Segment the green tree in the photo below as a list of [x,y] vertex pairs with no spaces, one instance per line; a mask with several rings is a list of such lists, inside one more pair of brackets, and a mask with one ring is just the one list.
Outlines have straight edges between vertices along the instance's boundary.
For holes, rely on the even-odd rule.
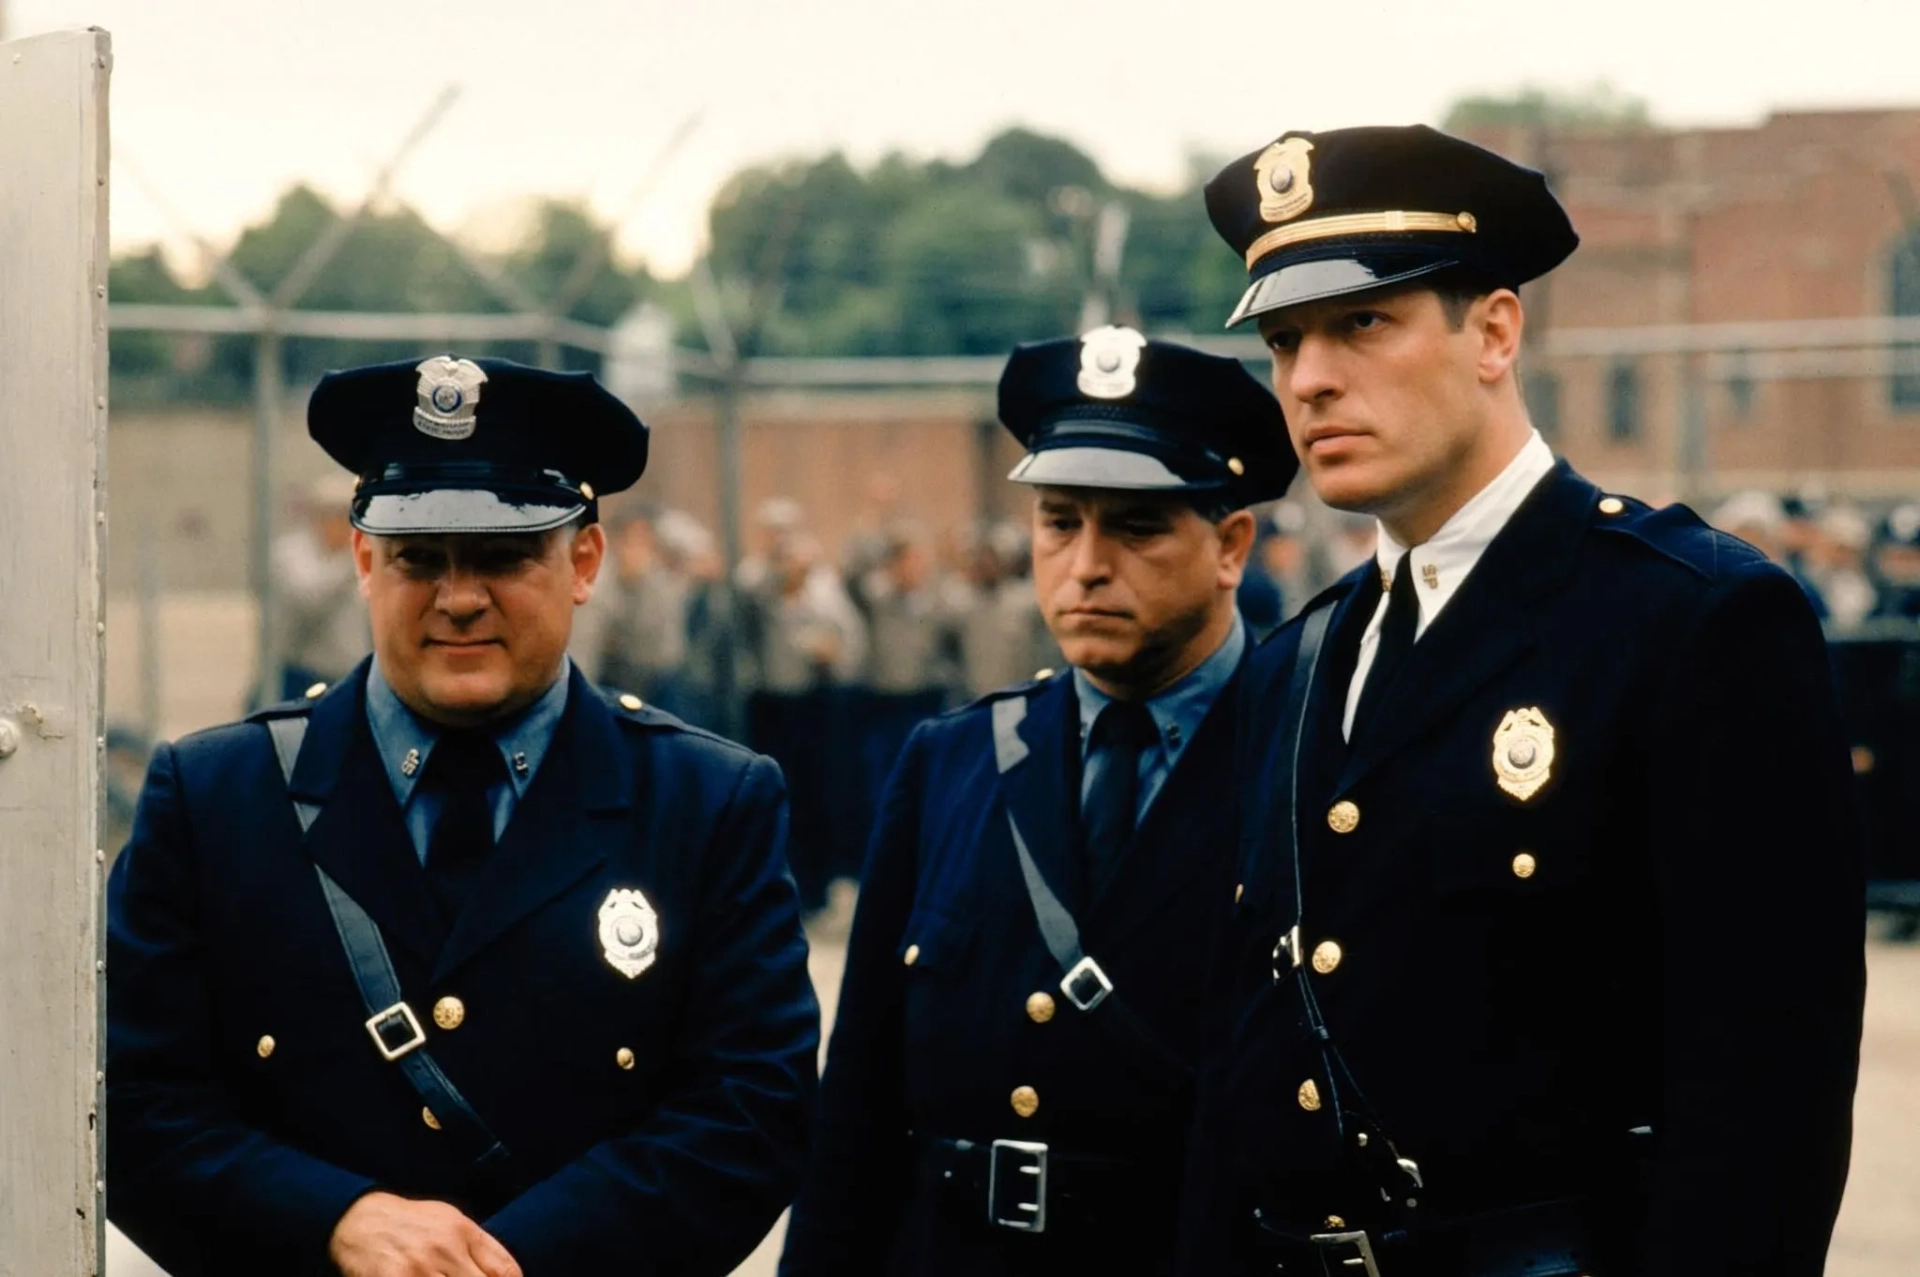
[[1651,128],[1652,118],[1645,100],[1622,94],[1604,81],[1580,90],[1561,91],[1526,85],[1510,93],[1470,95],[1456,100],[1445,113],[1442,126],[1448,132],[1461,133],[1496,127],[1536,127],[1589,132],[1623,132]]

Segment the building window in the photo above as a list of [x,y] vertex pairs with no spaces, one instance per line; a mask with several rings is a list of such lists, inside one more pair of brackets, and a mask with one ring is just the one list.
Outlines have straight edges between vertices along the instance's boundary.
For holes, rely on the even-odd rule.
[[1610,440],[1615,443],[1629,443],[1637,439],[1640,429],[1640,382],[1637,366],[1631,362],[1619,362],[1612,367],[1607,378],[1608,421]]
[[[1889,313],[1895,317],[1920,316],[1920,228],[1908,233],[1904,241],[1896,246],[1890,257]],[[1910,343],[1893,346],[1893,374],[1889,379],[1889,394],[1891,405],[1897,411],[1920,411],[1920,347]]]
[[1524,398],[1532,422],[1546,440],[1553,441],[1558,437],[1560,426],[1560,379],[1556,372],[1545,370],[1533,370],[1523,377]]

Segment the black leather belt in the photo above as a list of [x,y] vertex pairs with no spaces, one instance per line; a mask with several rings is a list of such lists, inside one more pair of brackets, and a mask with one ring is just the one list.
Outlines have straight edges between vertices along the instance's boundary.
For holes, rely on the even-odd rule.
[[1068,1153],[1037,1142],[1005,1140],[982,1142],[925,1136],[920,1142],[919,1168],[922,1183],[940,1195],[959,1217],[977,1219],[983,1227],[1023,1233],[1049,1233],[1124,1219],[1146,1209],[1172,1214],[1178,1183],[1178,1158],[1169,1158],[1166,1164]]
[[1425,1221],[1415,1229],[1371,1231],[1343,1226],[1331,1220],[1319,1231],[1299,1231],[1278,1225],[1257,1210],[1256,1249],[1280,1277],[1586,1277],[1603,1277],[1590,1200],[1566,1199],[1491,1211],[1448,1221]]

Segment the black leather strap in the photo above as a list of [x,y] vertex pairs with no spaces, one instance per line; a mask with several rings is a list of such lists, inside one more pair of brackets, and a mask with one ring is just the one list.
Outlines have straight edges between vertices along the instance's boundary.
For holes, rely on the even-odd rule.
[[[471,1159],[477,1180],[494,1187],[509,1181],[511,1160],[509,1151],[470,1105],[421,1042],[393,1060],[445,1134]],[[403,991],[377,924],[318,864],[315,870],[369,1019],[405,1006]],[[283,774],[290,784],[307,723],[305,715],[269,719],[267,724]],[[316,805],[294,800],[294,808],[303,835],[310,829],[320,810]]]
[[[1077,922],[1042,875],[1010,808],[1006,818],[1042,941],[1063,973],[1062,990],[1071,1006],[1105,1029],[1117,1042],[1163,1073],[1172,1084],[1183,1087],[1193,1083],[1193,1071],[1184,1059],[1160,1037],[1151,1025],[1125,1002],[1109,982],[1098,1001],[1083,1007],[1070,993],[1067,986],[1097,988],[1091,973],[1083,970],[1090,963],[1102,983],[1106,975],[1083,949]],[[1010,699],[994,703],[993,723],[998,767],[1003,773],[1027,753],[1015,730],[1026,712],[1024,699]]]

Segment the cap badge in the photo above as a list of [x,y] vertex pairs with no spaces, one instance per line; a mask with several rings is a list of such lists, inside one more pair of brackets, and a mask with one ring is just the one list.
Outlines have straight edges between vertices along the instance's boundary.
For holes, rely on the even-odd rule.
[[442,440],[463,440],[474,434],[481,385],[488,380],[487,374],[470,360],[436,356],[423,361],[415,369],[420,375],[417,387],[418,404],[413,415],[414,426],[423,433]]
[[1132,328],[1108,325],[1090,331],[1082,336],[1077,387],[1082,394],[1099,399],[1121,399],[1133,394],[1137,387],[1137,369],[1147,338]]
[[1298,216],[1310,207],[1314,194],[1310,179],[1310,155],[1314,144],[1305,138],[1291,137],[1275,142],[1264,151],[1255,162],[1256,187],[1260,200],[1259,211],[1262,218],[1269,223],[1283,222]]
[[610,891],[598,910],[598,934],[606,961],[628,979],[636,978],[655,962],[659,936],[658,915],[639,889],[616,889]]
[[1500,789],[1522,802],[1527,801],[1549,781],[1555,756],[1555,730],[1539,708],[1515,709],[1506,713],[1493,736],[1492,763]]

